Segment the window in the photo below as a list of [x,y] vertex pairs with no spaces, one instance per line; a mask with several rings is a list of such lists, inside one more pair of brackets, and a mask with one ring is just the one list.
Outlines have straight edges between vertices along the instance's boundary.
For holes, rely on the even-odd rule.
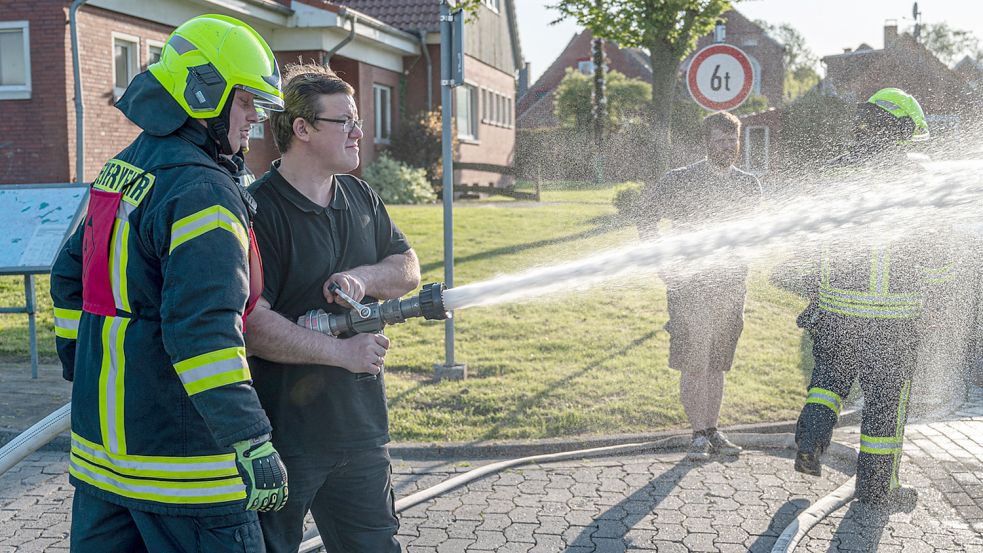
[[113,33],[113,70],[114,80],[113,84],[115,97],[119,98],[123,93],[130,82],[136,74],[139,66],[138,53],[138,46],[139,40],[134,37]]
[[375,125],[374,128],[374,142],[379,143],[386,144],[390,143],[391,135],[392,103],[391,99],[392,93],[392,88],[388,86],[373,84]]
[[750,62],[752,66],[753,74],[752,92],[757,95],[761,95],[761,67],[759,62],[754,57],[749,55],[748,57]]
[[490,92],[489,97],[490,105],[489,122],[492,124],[498,124],[498,102],[497,104],[498,96],[496,92]]
[[265,125],[262,121],[258,123],[255,123],[250,126],[249,137],[251,139],[256,139],[260,140],[265,139]]
[[463,85],[455,88],[456,100],[456,119],[458,138],[476,140],[478,139],[477,128],[477,91],[475,87],[470,85]]
[[770,128],[763,126],[749,126],[744,129],[744,146],[745,166],[746,170],[756,175],[760,175],[768,172],[769,164]]
[[29,99],[31,95],[31,79],[29,35],[29,23],[25,21],[5,21],[0,23],[0,99]]
[[482,3],[489,8],[496,12],[500,11],[499,10],[500,0],[482,0]]
[[513,105],[512,107],[513,102],[512,98],[506,98],[506,126],[511,127],[513,123]]
[[481,123],[489,123],[489,98],[490,94],[488,90],[482,87],[481,92]]
[[592,75],[595,69],[594,64],[592,60],[582,60],[578,62],[578,71],[586,75]]
[[160,59],[164,45],[165,44],[153,41],[147,41],[147,50],[146,67],[156,62]]

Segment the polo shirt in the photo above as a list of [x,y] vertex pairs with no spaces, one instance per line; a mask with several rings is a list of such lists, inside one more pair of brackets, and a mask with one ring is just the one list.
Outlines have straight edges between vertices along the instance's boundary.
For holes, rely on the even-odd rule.
[[[309,310],[319,308],[331,313],[344,312],[345,308],[325,300],[322,291],[323,284],[330,275],[364,265],[376,264],[388,256],[408,252],[410,246],[405,236],[392,221],[381,199],[365,182],[350,175],[335,175],[334,192],[329,206],[323,207],[311,201],[286,181],[279,171],[277,162],[249,188],[257,203],[254,229],[262,258],[264,273],[264,296],[276,312],[293,322]],[[356,379],[356,375],[338,366],[283,364],[252,356],[249,363],[257,393],[272,423],[274,445],[282,455],[296,455],[336,450],[378,447],[389,441],[384,373],[376,379]],[[365,303],[375,299],[367,296]]]

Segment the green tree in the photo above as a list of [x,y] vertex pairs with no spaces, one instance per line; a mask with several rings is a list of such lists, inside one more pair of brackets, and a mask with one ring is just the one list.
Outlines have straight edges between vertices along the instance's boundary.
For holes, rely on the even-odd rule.
[[951,65],[966,55],[978,60],[982,57],[979,38],[971,31],[952,28],[945,22],[926,24],[921,27],[920,39],[923,45],[946,65]]
[[[640,117],[641,112],[651,99],[652,89],[651,85],[641,80],[630,78],[617,71],[610,71],[606,77],[606,90],[607,104],[605,112],[605,133],[616,132],[626,124]],[[593,78],[569,67],[556,92],[554,112],[562,126],[586,132],[591,132],[593,118],[592,107],[592,98]]]
[[794,27],[787,23],[774,25],[762,20],[755,20],[756,24],[765,29],[767,33],[784,45],[783,63],[785,68],[784,85],[784,97],[787,102],[794,100],[814,87],[820,79],[817,69],[819,60],[808,47],[805,39]]
[[671,125],[676,89],[678,66],[694,48],[698,39],[711,31],[721,14],[731,8],[731,2],[727,0],[560,0],[550,6],[559,10],[563,18],[572,18],[580,25],[591,30],[594,36],[614,41],[621,47],[640,47],[649,51],[652,68],[652,99],[650,109],[653,119],[654,157],[654,176],[659,176],[668,169],[672,131]]

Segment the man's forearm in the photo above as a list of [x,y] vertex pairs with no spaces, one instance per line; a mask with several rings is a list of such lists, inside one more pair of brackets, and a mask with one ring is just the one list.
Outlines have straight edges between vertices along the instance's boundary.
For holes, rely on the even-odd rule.
[[416,289],[420,283],[420,273],[419,264],[415,251],[411,249],[404,253],[391,255],[376,264],[357,267],[346,272],[359,278],[366,286],[365,294],[381,300],[398,298]]
[[290,321],[267,307],[258,305],[249,316],[246,337],[247,355],[254,355],[273,362],[291,364],[309,364],[338,365],[336,346],[337,339],[307,329]]

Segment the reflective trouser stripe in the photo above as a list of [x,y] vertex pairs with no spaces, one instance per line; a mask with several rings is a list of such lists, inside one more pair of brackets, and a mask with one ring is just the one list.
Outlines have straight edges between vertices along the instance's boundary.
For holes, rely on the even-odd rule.
[[70,457],[69,471],[72,476],[97,488],[128,498],[174,504],[204,504],[236,501],[246,499],[245,488],[240,477],[214,480],[177,481],[156,479],[132,478],[120,475],[78,456],[73,453]]
[[831,391],[817,387],[809,388],[809,394],[806,401],[806,405],[812,403],[822,405],[832,410],[835,415],[838,416],[841,408],[842,400],[839,395]]
[[872,436],[861,434],[860,450],[862,454],[881,455],[892,455],[892,463],[890,481],[890,489],[897,488],[899,484],[898,471],[902,453],[904,429],[907,413],[907,406],[910,394],[910,380],[906,380],[903,384],[899,396],[895,425],[895,435],[887,437]]
[[169,253],[173,252],[177,247],[190,240],[216,229],[223,229],[232,233],[244,248],[248,248],[248,234],[239,219],[226,208],[219,205],[215,205],[183,218],[172,224]]
[[109,451],[116,454],[126,454],[126,442],[124,424],[124,393],[125,359],[124,349],[125,333],[130,319],[121,317],[106,317],[103,325],[102,338],[102,363],[99,382],[99,407],[102,438]]
[[895,437],[874,437],[861,434],[861,452],[873,454],[894,454],[901,451],[901,442]]
[[54,324],[56,336],[67,339],[77,339],[79,324],[82,311],[55,307],[54,310]]
[[250,380],[251,376],[246,359],[245,347],[233,347],[202,354],[182,361],[175,364],[175,368],[188,394],[191,395],[225,385]]
[[180,457],[117,455],[107,451],[100,445],[87,440],[72,432],[72,454],[90,463],[104,467],[118,474],[143,478],[158,478],[170,480],[188,480],[226,478],[234,478],[239,476],[234,453],[208,456]]

